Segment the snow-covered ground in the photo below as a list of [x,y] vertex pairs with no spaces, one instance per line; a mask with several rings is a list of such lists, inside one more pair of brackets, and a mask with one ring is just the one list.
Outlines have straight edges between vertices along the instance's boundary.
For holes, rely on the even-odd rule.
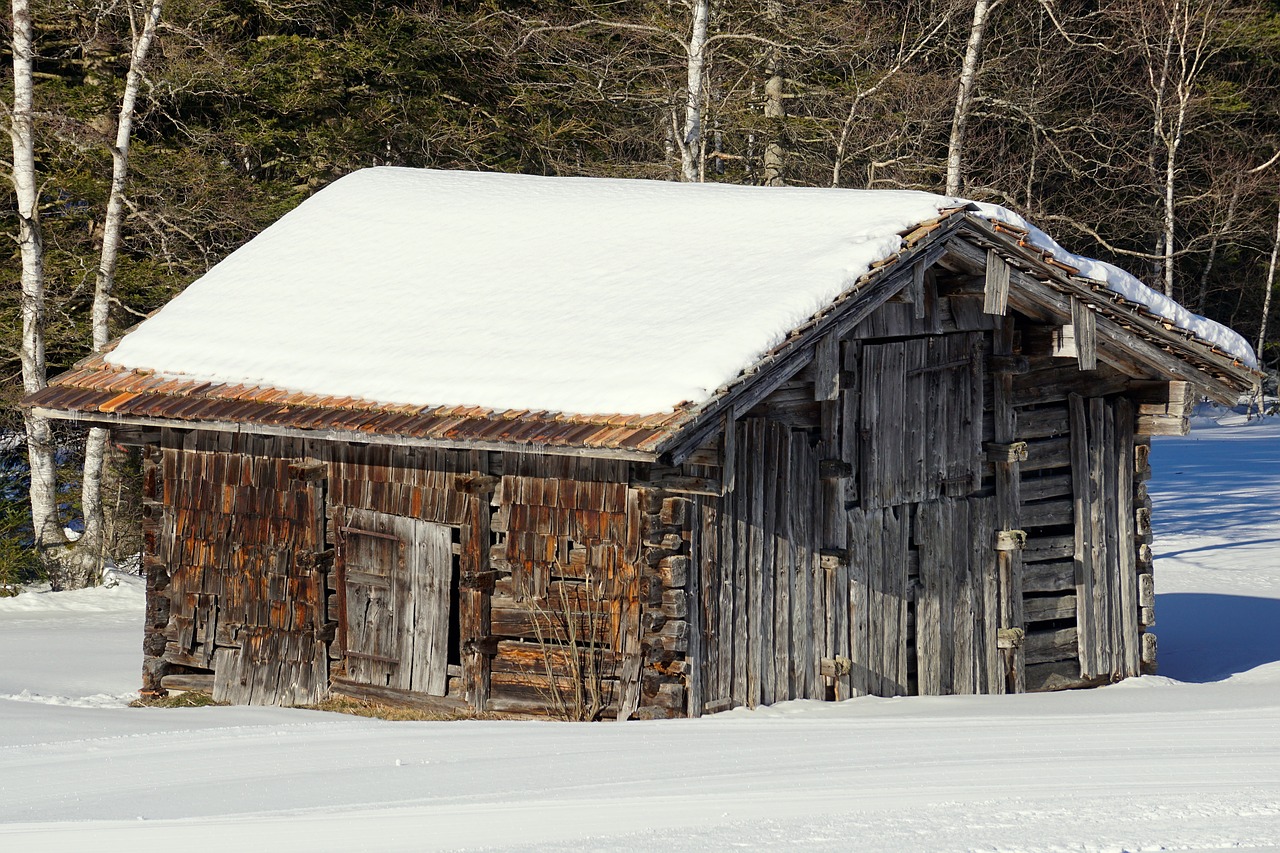
[[83,593],[25,594],[0,605],[0,851],[202,849],[358,850],[704,850],[708,849],[1093,851],[1280,849],[1280,422],[1262,425],[1206,426],[1186,438],[1158,440],[1154,453],[1161,674],[1093,691],[1002,697],[867,698],[836,704],[798,702],[698,720],[585,725],[524,722],[393,723],[294,710],[231,708],[164,710],[123,708],[138,677],[142,598],[136,582]]

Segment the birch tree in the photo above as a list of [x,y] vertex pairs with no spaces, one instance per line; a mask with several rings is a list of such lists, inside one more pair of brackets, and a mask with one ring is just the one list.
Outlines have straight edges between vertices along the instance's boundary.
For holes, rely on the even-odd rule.
[[686,82],[683,126],[677,140],[681,161],[681,177],[684,182],[697,182],[703,179],[702,134],[704,75],[710,13],[710,0],[693,0],[689,33],[686,49]]
[[[8,121],[13,153],[11,176],[16,196],[19,247],[21,260],[21,298],[22,332],[20,356],[24,392],[30,394],[43,389],[47,383],[44,334],[45,312],[44,254],[39,205],[34,107],[35,30],[29,0],[12,0],[13,104]],[[57,480],[54,441],[50,421],[27,410],[23,414],[30,471],[30,498],[35,546],[42,554],[65,545],[66,539],[57,511]]]
[[1205,73],[1230,39],[1221,30],[1225,22],[1226,5],[1216,0],[1169,0],[1136,6],[1131,21],[1138,36],[1151,115],[1152,156],[1151,169],[1158,177],[1162,213],[1160,231],[1156,239],[1154,253],[1159,259],[1159,278],[1164,293],[1172,299],[1174,295],[1178,250],[1178,187],[1181,171],[1180,155],[1189,135],[1194,129],[1198,102],[1204,98],[1201,86]]
[[[101,253],[96,276],[91,323],[93,352],[101,352],[111,338],[109,321],[125,211],[125,194],[129,170],[129,154],[134,116],[145,62],[163,9],[164,0],[154,0],[139,20],[132,5],[128,8],[132,46],[118,117],[114,143],[111,147],[112,175],[104,220]],[[92,585],[101,574],[106,555],[105,526],[102,486],[104,464],[109,433],[105,428],[90,428],[86,442],[82,483],[82,506],[85,528],[75,547],[68,571],[68,587]]]
[[1260,365],[1263,365],[1265,349],[1267,339],[1268,319],[1271,307],[1277,268],[1278,255],[1280,255],[1280,195],[1277,197],[1277,216],[1275,236],[1272,245],[1269,263],[1265,280],[1265,286],[1256,351]]
[[969,36],[958,82],[955,108],[948,146],[945,194],[955,196],[961,192],[963,177],[963,159],[966,127],[969,119],[988,18],[991,13],[1003,0],[976,0]]

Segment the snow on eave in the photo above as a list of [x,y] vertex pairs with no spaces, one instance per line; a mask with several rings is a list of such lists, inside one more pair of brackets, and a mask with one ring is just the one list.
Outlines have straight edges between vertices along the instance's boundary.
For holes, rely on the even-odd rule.
[[990,223],[999,230],[1007,230],[1018,238],[1018,246],[1038,252],[1040,261],[1057,272],[1072,275],[1088,282],[1100,284],[1123,300],[1139,305],[1156,318],[1167,321],[1175,327],[1189,334],[1195,342],[1236,361],[1250,372],[1257,375],[1259,365],[1254,350],[1241,335],[1224,325],[1192,312],[1171,298],[1150,288],[1129,272],[1112,264],[1072,253],[1063,247],[1053,238],[1017,214],[1003,207],[988,203],[970,202],[973,214]]

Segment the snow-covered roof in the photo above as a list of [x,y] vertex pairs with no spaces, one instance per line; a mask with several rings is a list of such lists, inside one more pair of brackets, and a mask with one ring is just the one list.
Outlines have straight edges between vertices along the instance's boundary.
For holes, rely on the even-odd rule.
[[[580,413],[669,411],[684,403],[702,403],[902,245],[902,232],[966,201],[921,192],[693,185],[653,181],[546,177],[382,167],[355,172],[317,193],[209,271],[126,337],[105,358],[112,365],[194,380],[417,406],[458,405]],[[1067,263],[1253,366],[1253,352],[1235,332],[1184,310],[1115,267],[1069,254],[1034,229],[1030,237]],[[1004,208],[980,206],[980,215],[1023,227],[1028,224]]]

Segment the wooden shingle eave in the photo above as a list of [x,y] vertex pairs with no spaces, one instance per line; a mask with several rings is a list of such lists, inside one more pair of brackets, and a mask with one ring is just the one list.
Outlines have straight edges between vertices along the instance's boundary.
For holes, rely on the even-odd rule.
[[1051,312],[1060,322],[1070,322],[1070,300],[1074,298],[1089,305],[1101,320],[1099,357],[1105,357],[1108,347],[1123,351],[1124,356],[1141,363],[1161,377],[1191,382],[1208,396],[1222,403],[1234,403],[1238,395],[1251,391],[1263,375],[1215,347],[1113,291],[1103,283],[1081,277],[1072,269],[1029,243],[1017,230],[971,214],[959,231],[956,249],[963,253],[966,245],[974,248],[967,260],[972,264],[983,263],[987,250],[998,250],[1012,268],[1011,290],[1016,288]]

